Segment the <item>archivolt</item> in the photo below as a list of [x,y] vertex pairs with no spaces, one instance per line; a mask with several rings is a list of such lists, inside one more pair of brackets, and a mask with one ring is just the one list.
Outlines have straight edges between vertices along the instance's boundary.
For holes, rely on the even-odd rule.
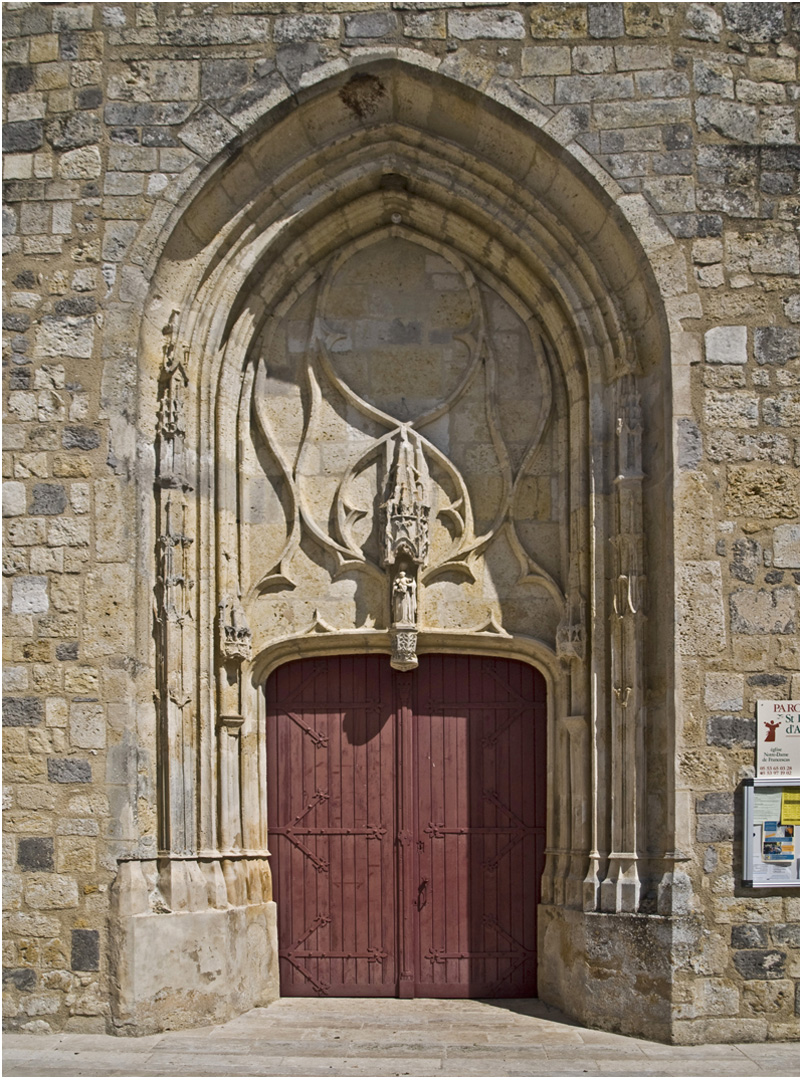
[[[655,509],[666,510],[669,454],[667,333],[657,286],[641,245],[607,193],[546,135],[480,94],[396,62],[380,62],[369,69],[385,90],[373,113],[360,115],[341,100],[346,75],[324,82],[209,173],[173,228],[154,277],[142,339],[141,420],[144,436],[153,432],[166,344],[161,328],[170,325],[168,348],[185,356],[187,475],[179,482],[192,490],[198,589],[194,627],[183,630],[183,661],[195,675],[196,742],[175,767],[199,772],[172,787],[198,793],[197,835],[185,844],[213,850],[236,842],[259,851],[265,841],[257,698],[216,661],[216,611],[236,587],[226,566],[238,559],[237,432],[244,425],[254,372],[248,366],[249,348],[269,320],[279,317],[306,290],[337,250],[394,224],[451,248],[506,297],[523,318],[543,326],[554,361],[553,380],[565,386],[572,436],[569,506],[574,547],[585,568],[574,589],[592,614],[586,663],[563,670],[551,652],[551,677],[563,716],[587,716],[586,749],[608,739],[605,695],[612,694],[606,625],[613,584],[606,579],[605,541],[617,527],[609,498],[615,473],[609,457],[614,424],[641,394],[648,410],[650,432],[643,451]],[[613,838],[607,795],[621,779],[600,775],[598,791],[578,791],[589,812],[556,824],[549,843],[565,862],[550,864],[549,877],[564,880],[558,899],[579,904],[590,852],[671,848],[666,836]],[[220,715],[243,717],[242,788],[240,823],[225,820],[217,798],[216,727]],[[647,649],[665,668],[654,677],[665,686],[670,665],[671,609],[652,612]],[[653,565],[669,567],[671,536],[661,513],[647,525],[646,548]],[[183,739],[187,725],[165,716],[164,729]],[[590,903],[594,907],[599,882],[593,867]],[[217,688],[208,676],[218,666]],[[448,116],[464,117],[450,128]],[[261,656],[259,673],[271,663]]]

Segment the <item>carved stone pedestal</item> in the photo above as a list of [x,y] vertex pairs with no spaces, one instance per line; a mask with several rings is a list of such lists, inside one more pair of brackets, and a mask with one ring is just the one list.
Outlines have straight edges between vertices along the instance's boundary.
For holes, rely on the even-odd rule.
[[110,930],[113,1032],[120,1034],[139,1035],[212,1023],[221,1023],[252,1008],[265,1006],[279,997],[276,908],[266,856],[233,855],[224,857],[173,858],[122,861],[112,888]]
[[390,632],[391,638],[392,650],[390,663],[392,668],[399,671],[405,671],[412,670],[418,667],[418,659],[416,654],[417,646],[417,632],[414,626],[399,625],[392,628]]

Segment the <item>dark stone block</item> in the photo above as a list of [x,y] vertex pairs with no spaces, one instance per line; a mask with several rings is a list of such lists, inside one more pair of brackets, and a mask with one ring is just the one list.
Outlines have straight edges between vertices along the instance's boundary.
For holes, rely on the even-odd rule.
[[759,948],[768,945],[768,931],[766,925],[756,924],[733,925],[731,932],[731,947],[735,949],[744,949]]
[[222,98],[230,98],[243,90],[248,82],[250,74],[250,66],[246,60],[238,59],[215,59],[201,62],[201,98],[207,100],[212,100]]
[[784,945],[795,948],[800,948],[800,925],[797,923],[786,923],[784,924],[777,924],[771,927],[770,931],[773,944],[779,946]]
[[393,35],[398,30],[398,18],[394,13],[387,11],[367,11],[345,16],[345,29],[346,37],[353,38],[375,39]]
[[93,429],[85,427],[73,426],[67,426],[64,430],[62,438],[62,446],[66,449],[76,449],[89,450],[97,448],[100,444],[100,433]]
[[755,720],[732,716],[723,715],[710,717],[707,722],[706,731],[706,740],[708,745],[722,746],[727,748],[740,747],[750,748],[755,746],[756,734]]
[[594,3],[588,5],[588,23],[589,35],[593,38],[616,38],[624,35],[624,19],[623,6],[618,3]]
[[15,332],[25,332],[30,326],[30,318],[27,314],[7,312],[3,314],[3,329]]
[[11,371],[9,385],[10,389],[20,389],[24,390],[29,388],[31,384],[31,374],[30,370],[23,368],[16,368]]
[[36,150],[42,146],[43,138],[42,122],[38,120],[27,120],[8,123],[3,125],[3,151],[8,152],[24,152]]
[[725,3],[723,10],[725,25],[728,30],[738,33],[748,41],[755,43],[763,43],[780,40],[785,34],[784,4],[776,3],[742,3]]
[[17,863],[24,871],[52,871],[54,867],[54,840],[50,837],[31,837],[20,839],[18,844]]
[[59,56],[61,60],[73,61],[79,59],[79,43],[78,36],[74,33],[61,33],[59,36]]
[[734,963],[741,976],[746,980],[752,980],[759,979],[763,980],[780,979],[785,977],[786,954],[776,950],[746,950],[734,953]]
[[779,196],[796,194],[798,190],[798,180],[794,174],[788,173],[769,172],[761,174],[760,185],[760,189],[762,193]]
[[28,66],[17,66],[15,67],[10,67],[6,76],[6,93],[9,95],[25,92],[30,89],[34,81],[34,75],[32,67]]
[[690,175],[693,171],[693,163],[691,151],[674,151],[663,154],[652,154],[652,165],[654,173],[658,175]]
[[42,700],[37,698],[4,697],[2,707],[2,726],[14,727],[39,725],[44,720],[44,710]]
[[733,555],[733,561],[730,565],[730,573],[738,579],[751,584],[755,582],[756,574],[761,564],[761,546],[757,541],[747,538],[741,538],[734,542],[732,549]]
[[44,182],[40,180],[14,180],[3,183],[3,192],[4,200],[8,203],[23,201],[38,201],[44,199]]
[[81,193],[83,198],[92,199],[99,199],[101,196],[100,186],[96,182],[92,181],[84,185]]
[[28,339],[21,336],[14,336],[11,341],[12,352],[16,354],[13,358],[14,363],[19,364],[25,364],[30,363],[30,360],[21,355],[27,352],[29,345]]
[[748,676],[747,681],[748,686],[768,687],[771,686],[777,687],[784,686],[788,683],[788,676],[779,674],[772,674],[762,673]]
[[697,841],[704,843],[714,843],[732,841],[734,834],[734,819],[732,814],[705,814],[699,817],[696,834]]
[[718,186],[753,185],[758,171],[758,148],[747,146],[703,146],[697,151],[698,181],[701,185]]
[[662,140],[667,150],[681,150],[690,148],[693,144],[693,135],[691,127],[686,124],[666,125],[662,130]]
[[59,759],[47,758],[48,777],[51,782],[67,784],[76,783],[91,783],[91,765],[87,760],[77,759]]
[[134,103],[114,102],[106,105],[104,109],[104,117],[106,124],[122,127],[133,127],[145,125],[172,125],[183,123],[196,106],[191,102],[145,103]]
[[79,656],[78,642],[67,642],[56,645],[56,659],[62,661],[77,660]]
[[[22,34],[27,34],[36,35],[48,33],[51,28],[51,17],[49,12],[45,9],[31,8],[22,12],[20,23],[20,30]],[[3,17],[5,22],[6,16]]]
[[764,578],[765,583],[773,585],[782,584],[784,577],[784,572],[781,570],[774,570],[767,573]]
[[111,130],[109,136],[111,142],[126,145],[138,145],[140,142],[139,132],[134,128],[118,128]]
[[99,118],[95,115],[79,112],[58,118],[48,123],[45,130],[47,141],[57,150],[67,150],[98,143],[102,136],[102,128]]
[[221,100],[215,109],[226,116],[230,116],[251,107],[254,103],[258,102],[273,90],[281,87],[285,84],[278,72],[273,72],[248,88],[238,96],[225,100]]
[[30,289],[35,287],[36,283],[36,276],[33,270],[23,270],[14,278],[13,282],[14,286],[20,289]]
[[55,305],[54,310],[57,315],[66,315],[79,316],[93,314],[97,308],[97,303],[94,297],[88,296],[79,296],[77,297],[69,297],[59,301]]
[[730,792],[719,792],[717,793],[710,793],[702,798],[696,800],[696,810],[697,814],[727,814],[733,812],[734,804],[734,795]]
[[277,68],[292,90],[296,90],[299,88],[301,76],[308,70],[318,65],[323,60],[323,55],[319,47],[313,41],[301,44],[295,44],[284,46],[277,51],[276,60]]
[[71,959],[71,968],[75,971],[95,971],[99,969],[99,934],[98,930],[78,929],[73,929],[72,934]]
[[761,169],[779,172],[788,171],[799,174],[800,166],[800,149],[796,146],[786,146],[782,147],[769,147],[761,149]]
[[102,104],[103,98],[102,90],[98,87],[87,87],[78,91],[76,98],[76,105],[78,109],[85,110],[98,108]]
[[65,488],[61,485],[55,484],[36,484],[33,488],[33,499],[29,507],[29,513],[35,516],[46,516],[62,514],[67,505],[67,496]]
[[30,992],[36,985],[36,974],[34,970],[28,968],[18,969],[4,968],[3,971],[2,983],[4,988],[13,986],[18,990],[24,992]]
[[758,364],[786,365],[787,361],[798,357],[800,350],[798,330],[773,327],[763,327],[754,330],[754,355]]
[[721,236],[723,224],[721,215],[715,215],[675,214],[677,215],[666,215],[664,219],[673,235],[680,238],[700,238]]
[[180,145],[178,140],[170,129],[163,127],[143,128],[142,137],[142,145],[149,147],[172,147]]

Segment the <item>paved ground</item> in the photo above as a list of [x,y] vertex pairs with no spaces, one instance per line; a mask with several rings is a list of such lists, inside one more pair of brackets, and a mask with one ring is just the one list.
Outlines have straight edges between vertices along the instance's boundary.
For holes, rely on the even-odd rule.
[[697,1047],[674,1047],[584,1029],[537,1001],[465,1001],[333,999],[285,999],[266,1009],[257,1009],[224,1025],[133,1039],[101,1035],[5,1035],[3,1054],[5,1076],[419,1076],[570,1076],[671,1077],[700,1076],[779,1077],[800,1075],[799,1047],[795,1044],[750,1044]]

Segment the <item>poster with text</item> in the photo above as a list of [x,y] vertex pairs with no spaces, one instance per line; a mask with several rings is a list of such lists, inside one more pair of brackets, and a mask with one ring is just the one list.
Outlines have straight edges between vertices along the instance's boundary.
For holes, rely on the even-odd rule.
[[760,778],[800,778],[800,702],[791,700],[779,701],[759,700],[757,704],[757,747],[756,776]]

